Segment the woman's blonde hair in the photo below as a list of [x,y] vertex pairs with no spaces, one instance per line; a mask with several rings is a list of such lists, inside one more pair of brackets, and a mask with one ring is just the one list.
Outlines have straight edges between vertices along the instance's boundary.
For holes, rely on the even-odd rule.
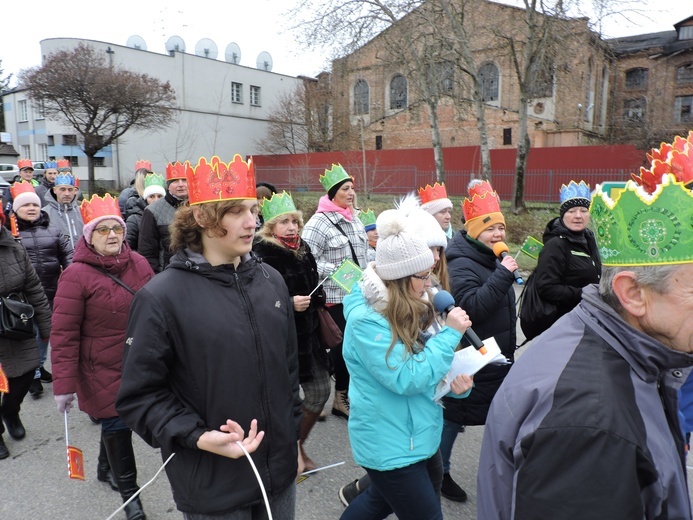
[[202,253],[202,237],[205,232],[210,236],[220,238],[226,235],[227,231],[222,227],[221,222],[225,214],[232,208],[241,204],[245,200],[231,200],[200,204],[195,206],[181,206],[175,212],[173,221],[169,226],[171,241],[171,251],[186,248],[198,253]]
[[[282,214],[274,217],[268,221],[265,221],[261,229],[256,233],[259,237],[268,242],[280,247],[286,247],[281,242],[274,237],[274,228],[279,221],[291,216],[298,220],[298,232],[300,233],[304,226],[301,210],[296,210],[298,211]],[[294,252],[298,253],[298,250]]]
[[432,273],[439,284],[440,284],[441,288],[449,292],[450,292],[450,284],[446,258],[444,248],[440,247],[440,252],[439,259],[432,271]]
[[423,347],[417,345],[420,331],[428,329],[433,322],[435,316],[433,307],[429,301],[412,297],[410,290],[410,277],[400,278],[401,279],[383,281],[388,291],[388,301],[383,313],[390,326],[392,337],[392,341],[386,355],[386,360],[398,340],[404,344],[406,353],[411,356],[421,351]]
[[136,171],[135,176],[135,180],[134,185],[136,190],[140,197],[142,197],[144,192],[145,187],[144,184],[144,180],[146,176],[149,171],[145,168],[141,168]]

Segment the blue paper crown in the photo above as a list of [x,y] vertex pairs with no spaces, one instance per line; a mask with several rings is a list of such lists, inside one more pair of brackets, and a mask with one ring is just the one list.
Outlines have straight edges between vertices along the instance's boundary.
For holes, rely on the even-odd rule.
[[560,202],[563,203],[570,199],[581,198],[591,201],[591,195],[590,186],[583,181],[578,184],[571,180],[568,185],[563,184],[560,190]]
[[44,168],[47,169],[57,169],[57,162],[55,161],[47,161],[45,162],[44,163]]
[[66,185],[75,186],[75,177],[71,173],[67,172],[60,172],[56,177],[55,182],[55,186]]

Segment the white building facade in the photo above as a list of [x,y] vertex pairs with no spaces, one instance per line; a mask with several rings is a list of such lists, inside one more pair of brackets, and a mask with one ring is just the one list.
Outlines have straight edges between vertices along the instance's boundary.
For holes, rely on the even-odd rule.
[[[177,119],[172,125],[159,131],[129,131],[115,144],[97,153],[95,178],[109,186],[119,188],[127,185],[134,176],[136,160],[150,160],[155,172],[163,173],[168,162],[188,160],[195,165],[199,157],[219,156],[223,161],[230,161],[235,153],[245,156],[259,153],[257,142],[262,140],[267,133],[269,113],[280,97],[292,93],[301,83],[302,79],[181,52],[163,54],[97,41],[72,38],[54,38],[41,41],[42,57],[60,50],[71,50],[83,42],[102,52],[114,65],[139,73],[145,73],[162,81],[169,81],[176,93]],[[12,144],[21,157],[38,161],[67,158],[72,161],[74,174],[84,182],[87,178],[87,158],[79,147],[80,137],[74,129],[56,120],[46,119],[41,109],[29,100],[28,91],[19,87],[3,97],[5,129],[11,136]]]

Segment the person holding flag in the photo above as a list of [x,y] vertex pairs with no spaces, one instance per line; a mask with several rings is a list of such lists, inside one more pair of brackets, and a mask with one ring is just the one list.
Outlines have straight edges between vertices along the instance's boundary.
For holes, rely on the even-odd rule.
[[[308,221],[303,229],[302,238],[309,246],[317,262],[318,274],[321,278],[331,275],[342,263],[345,259],[350,259],[363,270],[367,264],[368,237],[364,225],[358,217],[359,211],[356,207],[356,196],[353,179],[340,164],[333,165],[319,179],[327,194],[320,199],[316,212]],[[334,365],[335,391],[331,414],[349,419],[350,408],[348,395],[349,375],[339,346],[330,350]],[[346,324],[343,312],[342,300],[346,292],[330,277],[324,284],[326,294],[328,311],[340,329],[344,330]]]
[[125,422],[149,444],[161,448],[162,459],[168,460],[166,470],[176,504],[186,519],[266,518],[264,508],[269,507],[275,520],[293,520],[295,508],[295,480],[302,469],[298,446],[302,421],[296,329],[292,299],[279,272],[251,254],[258,211],[253,163],[235,155],[230,163],[201,157],[196,166],[185,164],[190,205],[181,206],[175,213],[170,235],[173,252],[169,266],[135,295],[127,329],[122,380],[115,407]]

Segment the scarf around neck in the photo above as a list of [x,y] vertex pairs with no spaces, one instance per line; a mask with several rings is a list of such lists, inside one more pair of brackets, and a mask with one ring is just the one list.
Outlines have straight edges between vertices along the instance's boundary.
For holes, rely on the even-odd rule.
[[353,215],[351,208],[343,208],[337,205],[333,201],[332,202],[326,194],[319,199],[318,207],[316,211],[318,213],[335,212],[341,214],[347,221],[351,222]]

